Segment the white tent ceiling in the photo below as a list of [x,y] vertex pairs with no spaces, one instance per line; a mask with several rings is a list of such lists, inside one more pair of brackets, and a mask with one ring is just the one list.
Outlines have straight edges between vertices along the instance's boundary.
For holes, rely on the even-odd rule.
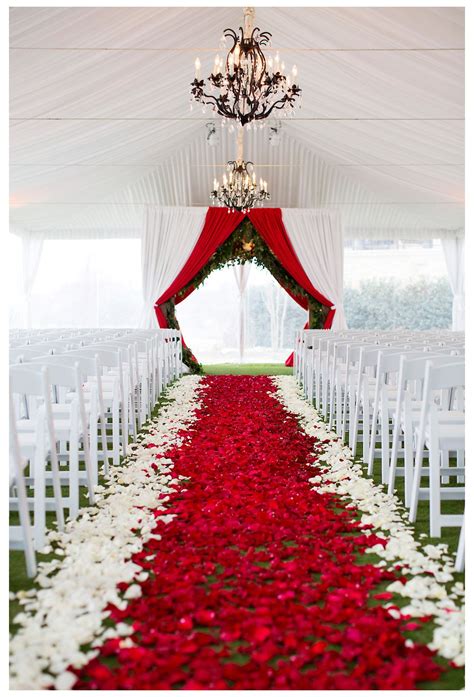
[[[17,229],[54,236],[139,235],[145,205],[208,205],[209,184],[235,152],[234,135],[220,129],[220,144],[212,149],[206,142],[206,126],[210,116],[189,108],[189,88],[196,54],[210,71],[223,28],[240,26],[242,13],[239,8],[16,8],[11,10],[11,154],[12,226]],[[295,118],[284,122],[280,146],[269,145],[267,130],[246,133],[245,154],[268,179],[272,206],[340,208],[348,235],[386,237],[446,236],[464,234],[464,13],[462,8],[257,8],[257,25],[273,34],[273,44],[289,67],[297,62],[304,101]]]

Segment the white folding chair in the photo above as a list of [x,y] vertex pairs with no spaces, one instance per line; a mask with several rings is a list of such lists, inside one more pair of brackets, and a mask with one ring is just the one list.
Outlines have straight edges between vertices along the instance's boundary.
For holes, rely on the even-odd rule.
[[[462,515],[441,514],[441,499],[465,499],[465,487],[441,487],[441,475],[464,475],[464,467],[449,467],[449,453],[454,452],[464,452],[465,444],[465,427],[463,413],[460,409],[447,411],[454,413],[454,418],[446,419],[446,394],[450,404],[463,408],[464,401],[465,369],[464,362],[436,366],[429,359],[426,364],[423,392],[423,399],[419,424],[415,432],[417,444],[409,517],[410,522],[415,522],[420,497],[426,494],[429,499],[430,513],[430,536],[440,537],[442,527],[462,526]],[[426,447],[428,452],[429,464],[428,470],[429,484],[428,490],[421,487],[423,455]],[[442,467],[442,454],[444,454],[445,467]]]
[[[91,358],[97,359],[97,374],[89,377],[88,382],[85,386],[86,395],[94,381],[97,385],[100,412],[104,415],[104,419],[110,417],[112,424],[112,455],[114,465],[118,465],[120,461],[120,452],[122,448],[123,456],[127,455],[128,433],[128,398],[125,393],[122,365],[122,358],[118,349],[114,350],[102,349],[95,347],[86,347],[70,352],[71,356]],[[108,459],[104,462],[107,475],[108,469]],[[105,434],[106,444],[109,437]],[[118,369],[115,374],[112,369]]]
[[27,460],[21,457],[20,448],[16,426],[16,417],[11,394],[9,395],[10,407],[10,474],[9,478],[10,500],[10,507],[16,499],[20,524],[9,526],[10,549],[20,549],[24,551],[27,574],[30,578],[35,576],[37,570],[33,531],[31,523],[25,479],[25,469],[27,465]]
[[[426,366],[428,359],[435,365],[444,365],[452,362],[453,358],[449,356],[416,351],[404,353],[400,356],[397,380],[397,393],[394,407],[393,401],[388,403],[387,411],[393,422],[391,452],[388,479],[388,493],[393,495],[395,488],[395,480],[397,476],[403,476],[405,487],[405,504],[408,508],[410,503],[413,480],[415,448],[415,428],[419,422],[422,405],[422,392]],[[444,418],[451,421],[459,419],[459,415],[451,412],[444,412]],[[401,454],[404,459],[403,469],[397,466],[397,461]],[[465,417],[461,415],[461,421]]]
[[[26,396],[26,403],[32,414],[27,413],[21,416],[15,410],[20,456],[29,462],[29,475],[26,479],[27,486],[33,488],[34,494],[31,504],[34,512],[34,537],[35,549],[42,549],[45,543],[46,523],[46,510],[51,508],[55,511],[58,529],[63,530],[64,520],[60,473],[51,400],[51,385],[47,368],[43,367],[40,373],[20,365],[10,367],[10,390],[13,398],[17,395]],[[47,467],[49,460],[51,464],[51,477],[54,495],[52,500],[46,495]]]

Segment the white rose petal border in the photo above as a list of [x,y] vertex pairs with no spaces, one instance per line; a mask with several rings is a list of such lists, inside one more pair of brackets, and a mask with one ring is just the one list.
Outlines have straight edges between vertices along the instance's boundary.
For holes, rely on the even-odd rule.
[[[301,389],[292,376],[276,376],[272,378],[277,390],[275,397],[288,411],[298,417],[302,428],[307,434],[327,443],[317,445],[317,459],[313,465],[322,471],[309,480],[317,491],[333,493],[355,506],[361,514],[362,523],[372,525],[378,536],[388,540],[386,546],[378,545],[368,548],[368,552],[377,554],[381,559],[379,565],[389,568],[402,565],[402,573],[410,577],[406,585],[397,580],[386,589],[408,599],[408,604],[403,606],[403,613],[415,617],[433,616],[436,626],[429,647],[458,666],[464,665],[464,585],[458,582],[452,583],[449,592],[445,586],[453,581],[454,561],[444,544],[424,545],[415,539],[413,529],[408,523],[408,516],[399,499],[384,492],[383,488],[364,476],[361,465],[353,461],[351,451],[325,423],[314,408],[305,400]],[[399,614],[390,602],[387,606],[389,612]]]
[[[24,608],[13,620],[21,627],[11,639],[11,689],[71,689],[77,678],[66,669],[71,665],[79,669],[98,653],[93,649],[85,653],[80,647],[90,644],[95,648],[114,635],[125,637],[132,632],[129,625],[122,623],[113,628],[105,628],[104,621],[109,614],[104,609],[109,602],[124,608],[128,599],[140,594],[140,586],[136,583],[146,580],[147,572],[131,561],[131,557],[142,549],[145,543],[154,537],[157,503],[162,504],[181,486],[183,477],[174,478],[172,460],[165,457],[171,447],[181,445],[184,439],[177,434],[195,421],[200,407],[199,392],[205,387],[199,376],[185,376],[168,388],[164,396],[170,401],[162,406],[158,416],[139,437],[139,442],[130,446],[131,453],[120,466],[111,466],[106,486],[97,486],[97,505],[81,509],[77,519],[68,523],[64,532],[49,532],[47,552],[54,550],[56,557],[53,561],[40,563],[36,579],[39,589],[18,592],[17,597]],[[123,582],[131,584],[122,597],[117,589],[117,584]],[[158,518],[169,523],[173,518],[163,506],[163,515]]]

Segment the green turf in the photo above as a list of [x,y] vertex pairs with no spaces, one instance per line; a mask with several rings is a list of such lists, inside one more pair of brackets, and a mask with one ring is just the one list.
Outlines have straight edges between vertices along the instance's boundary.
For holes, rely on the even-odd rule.
[[205,374],[212,375],[291,375],[294,369],[286,367],[284,364],[232,364],[220,364],[204,365],[203,367]]

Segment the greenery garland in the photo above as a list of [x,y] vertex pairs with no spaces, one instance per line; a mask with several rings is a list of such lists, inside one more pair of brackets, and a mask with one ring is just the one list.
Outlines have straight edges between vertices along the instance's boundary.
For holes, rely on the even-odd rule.
[[[307,301],[309,310],[309,327],[315,329],[323,327],[329,308],[321,304],[302,288],[284,268],[272,252],[250,221],[246,218],[216,251],[209,261],[196,275],[189,284],[182,289],[177,295],[161,306],[170,328],[180,330],[175,311],[176,299],[185,297],[191,288],[196,290],[213,271],[229,266],[241,265],[247,262],[254,262],[257,266],[267,269],[281,285],[286,290],[293,296],[303,298]],[[202,366],[194,357],[189,348],[183,348],[183,360],[193,373],[202,373]]]

